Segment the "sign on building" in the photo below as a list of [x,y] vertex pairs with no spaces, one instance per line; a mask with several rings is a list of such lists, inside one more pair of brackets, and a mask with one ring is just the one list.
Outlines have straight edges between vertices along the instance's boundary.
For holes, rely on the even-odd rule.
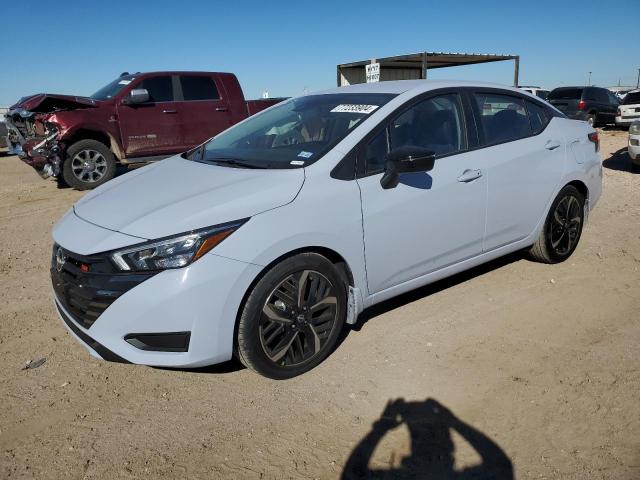
[[372,83],[380,81],[380,64],[378,63],[367,64],[365,68],[366,70],[366,83]]

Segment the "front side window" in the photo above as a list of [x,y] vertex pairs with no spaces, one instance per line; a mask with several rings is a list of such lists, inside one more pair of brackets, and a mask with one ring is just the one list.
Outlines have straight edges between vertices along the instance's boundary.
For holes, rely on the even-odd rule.
[[383,129],[378,133],[368,142],[363,151],[367,174],[379,173],[383,171],[385,167],[388,151],[387,129]]
[[407,146],[416,146],[424,148],[433,152],[438,156],[448,155],[466,149],[463,122],[463,114],[458,94],[448,94],[428,99],[416,104],[396,118],[390,126],[390,148],[395,149]]
[[181,75],[180,80],[184,101],[207,100],[218,100],[220,97],[213,78],[205,76],[185,75]]
[[474,96],[480,112],[480,122],[482,131],[484,135],[484,144],[489,145],[511,141],[531,135],[531,126],[530,126],[523,100],[517,97],[490,93],[476,93]]
[[337,93],[339,94],[309,95],[288,100],[250,118],[215,137],[206,144],[203,154],[196,160],[252,168],[298,168],[312,164],[324,155],[362,123],[395,96],[394,94],[366,93]]
[[143,79],[140,84],[134,87],[138,89],[146,89],[149,94],[149,102],[169,102],[174,100],[173,93],[172,79],[171,76],[160,76],[156,77],[152,77]]

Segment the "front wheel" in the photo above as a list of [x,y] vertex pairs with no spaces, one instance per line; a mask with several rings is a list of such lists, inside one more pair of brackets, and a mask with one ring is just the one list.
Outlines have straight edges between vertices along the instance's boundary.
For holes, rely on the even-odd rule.
[[531,248],[529,253],[535,260],[545,263],[559,263],[569,258],[577,246],[580,239],[584,221],[584,197],[575,187],[568,185],[561,190],[552,204],[541,232],[536,242]]
[[62,175],[65,182],[69,185],[79,190],[83,190],[92,189],[106,182],[115,176],[116,162],[113,154],[105,144],[95,140],[82,140],[75,143],[68,148],[62,170]]
[[249,293],[240,316],[237,338],[237,356],[244,365],[264,376],[274,379],[287,379],[311,370],[326,358],[335,347],[346,318],[346,286],[340,274],[331,262],[323,256],[313,253],[304,253],[287,258],[270,269],[258,282]]

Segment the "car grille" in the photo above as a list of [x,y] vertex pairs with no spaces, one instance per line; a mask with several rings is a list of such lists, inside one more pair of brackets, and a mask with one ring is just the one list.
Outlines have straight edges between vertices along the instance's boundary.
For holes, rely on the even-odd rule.
[[[73,317],[76,322],[88,330],[100,316],[117,298],[155,274],[135,274],[118,272],[113,265],[106,254],[87,256],[78,255],[54,244],[50,273],[54,291],[58,301]],[[65,260],[59,262],[57,257]]]

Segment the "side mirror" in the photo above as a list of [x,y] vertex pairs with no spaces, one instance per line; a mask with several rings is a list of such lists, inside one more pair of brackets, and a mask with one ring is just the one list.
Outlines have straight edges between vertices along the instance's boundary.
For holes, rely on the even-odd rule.
[[418,172],[426,172],[433,169],[435,160],[435,152],[416,146],[405,146],[391,151],[387,156],[387,161],[384,174],[380,181],[381,185],[384,189],[389,189],[394,188],[399,184],[399,173]]
[[123,104],[139,104],[144,103],[149,101],[149,95],[148,90],[144,89],[132,89],[129,93],[129,95],[124,99]]

